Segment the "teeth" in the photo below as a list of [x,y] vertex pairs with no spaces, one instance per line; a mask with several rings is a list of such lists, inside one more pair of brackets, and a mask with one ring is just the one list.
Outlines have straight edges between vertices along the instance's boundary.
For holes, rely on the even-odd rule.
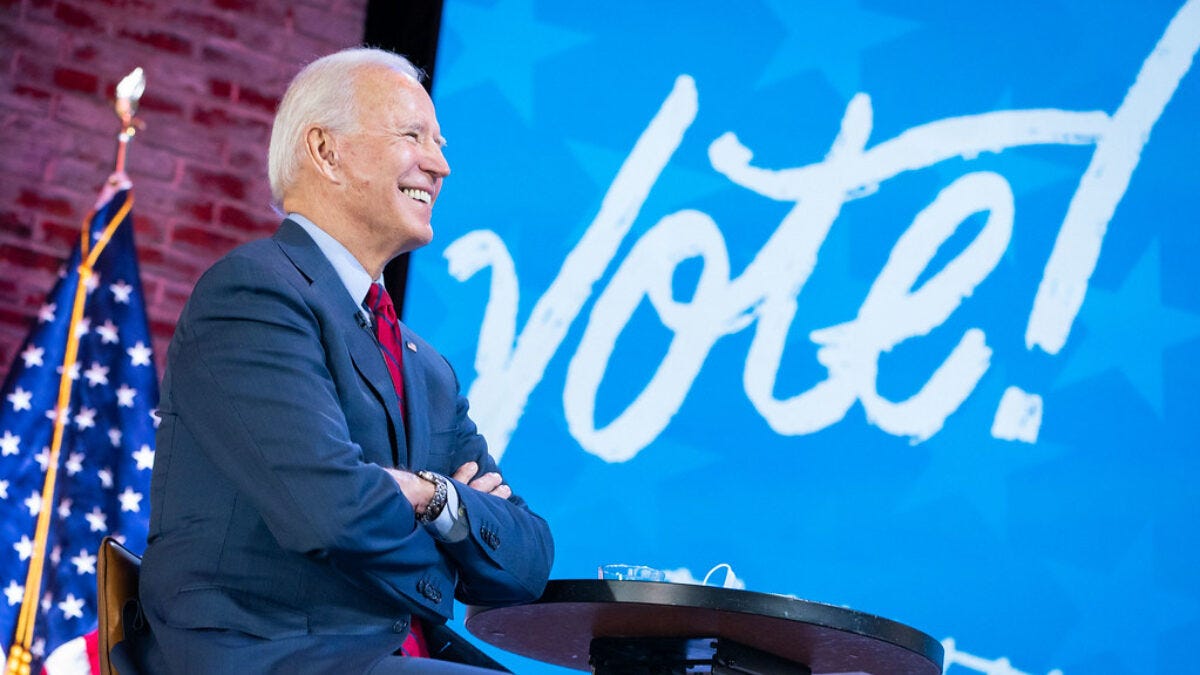
[[422,190],[411,188],[402,188],[402,193],[412,198],[427,204],[431,203],[431,196],[429,192]]

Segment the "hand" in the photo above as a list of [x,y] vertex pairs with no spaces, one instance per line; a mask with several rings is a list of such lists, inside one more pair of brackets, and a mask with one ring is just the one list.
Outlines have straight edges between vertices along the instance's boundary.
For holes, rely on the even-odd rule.
[[413,473],[397,469],[385,468],[399,487],[412,506],[415,513],[419,515],[423,513],[434,496],[436,489],[432,483],[421,478]]
[[471,480],[479,470],[477,462],[467,462],[457,469],[452,478],[458,482],[466,484],[475,490],[496,496],[503,499],[508,499],[513,493],[510,487],[503,483],[503,477],[497,472],[490,472]]

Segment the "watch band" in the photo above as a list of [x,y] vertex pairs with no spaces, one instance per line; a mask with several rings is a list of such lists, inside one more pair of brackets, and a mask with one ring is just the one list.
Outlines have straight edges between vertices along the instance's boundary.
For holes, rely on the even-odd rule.
[[417,472],[417,476],[435,485],[435,493],[423,512],[417,515],[417,520],[424,524],[430,523],[438,517],[446,506],[448,488],[446,479],[439,475],[429,471],[423,470]]

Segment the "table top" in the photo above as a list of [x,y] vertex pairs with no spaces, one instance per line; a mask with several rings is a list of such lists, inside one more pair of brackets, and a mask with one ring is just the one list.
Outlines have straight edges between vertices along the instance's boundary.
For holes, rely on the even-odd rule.
[[593,637],[663,637],[724,638],[809,666],[814,674],[860,672],[893,675],[939,675],[942,671],[943,649],[939,641],[911,627],[880,617],[840,607],[777,595],[689,584],[581,579],[550,581],[540,600],[530,604],[497,608],[468,607],[466,627],[477,638],[511,652],[567,668],[589,670],[589,648]]

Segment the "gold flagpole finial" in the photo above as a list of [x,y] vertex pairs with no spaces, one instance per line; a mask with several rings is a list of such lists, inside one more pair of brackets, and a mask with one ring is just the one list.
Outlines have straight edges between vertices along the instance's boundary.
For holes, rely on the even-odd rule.
[[146,82],[144,72],[141,67],[137,67],[119,82],[116,88],[116,95],[114,103],[114,109],[121,121],[122,128],[118,136],[118,152],[115,173],[123,173],[127,143],[132,139],[142,122],[135,117],[139,101],[144,91]]

